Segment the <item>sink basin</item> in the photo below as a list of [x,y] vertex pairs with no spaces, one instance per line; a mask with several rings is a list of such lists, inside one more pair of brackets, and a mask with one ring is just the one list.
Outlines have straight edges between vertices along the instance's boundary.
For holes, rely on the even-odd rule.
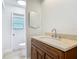
[[52,37],[50,36],[39,36],[39,38],[46,39],[52,39]]
[[44,39],[61,39],[59,37],[55,38],[56,37],[46,36],[39,36],[39,38]]

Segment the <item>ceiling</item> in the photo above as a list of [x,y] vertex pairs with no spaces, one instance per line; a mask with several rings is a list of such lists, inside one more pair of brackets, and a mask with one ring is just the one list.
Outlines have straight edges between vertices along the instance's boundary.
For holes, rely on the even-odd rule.
[[4,0],[4,3],[10,5],[18,7],[20,7],[24,8],[26,6],[22,6],[17,3],[17,0]]
[[[6,4],[18,7],[25,8],[25,6],[22,6],[17,3],[17,0],[3,0],[5,4]],[[32,1],[36,1],[43,2],[45,0],[29,0]],[[25,1],[27,0],[23,0]]]

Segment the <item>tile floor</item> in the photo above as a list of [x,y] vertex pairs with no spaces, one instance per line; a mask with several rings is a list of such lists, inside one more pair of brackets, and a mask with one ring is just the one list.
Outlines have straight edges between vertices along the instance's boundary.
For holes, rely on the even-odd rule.
[[24,55],[23,56],[21,51],[13,51],[15,52],[10,52],[5,54],[3,57],[3,59],[27,59]]

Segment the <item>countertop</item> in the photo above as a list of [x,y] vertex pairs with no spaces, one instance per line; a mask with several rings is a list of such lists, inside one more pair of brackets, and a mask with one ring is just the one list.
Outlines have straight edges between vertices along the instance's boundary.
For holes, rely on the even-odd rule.
[[77,46],[77,40],[67,39],[64,38],[56,39],[53,38],[48,36],[33,36],[30,38],[33,38],[42,42],[46,44],[56,48],[65,52],[66,51],[67,51]]

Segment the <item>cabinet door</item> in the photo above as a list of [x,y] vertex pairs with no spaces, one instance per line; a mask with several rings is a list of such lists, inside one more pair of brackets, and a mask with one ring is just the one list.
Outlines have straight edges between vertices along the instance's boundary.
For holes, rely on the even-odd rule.
[[37,53],[36,48],[32,46],[31,49],[31,59],[37,59]]
[[31,59],[44,59],[44,52],[32,45],[31,50]]
[[44,52],[42,50],[38,49],[37,50],[37,59],[44,59]]

